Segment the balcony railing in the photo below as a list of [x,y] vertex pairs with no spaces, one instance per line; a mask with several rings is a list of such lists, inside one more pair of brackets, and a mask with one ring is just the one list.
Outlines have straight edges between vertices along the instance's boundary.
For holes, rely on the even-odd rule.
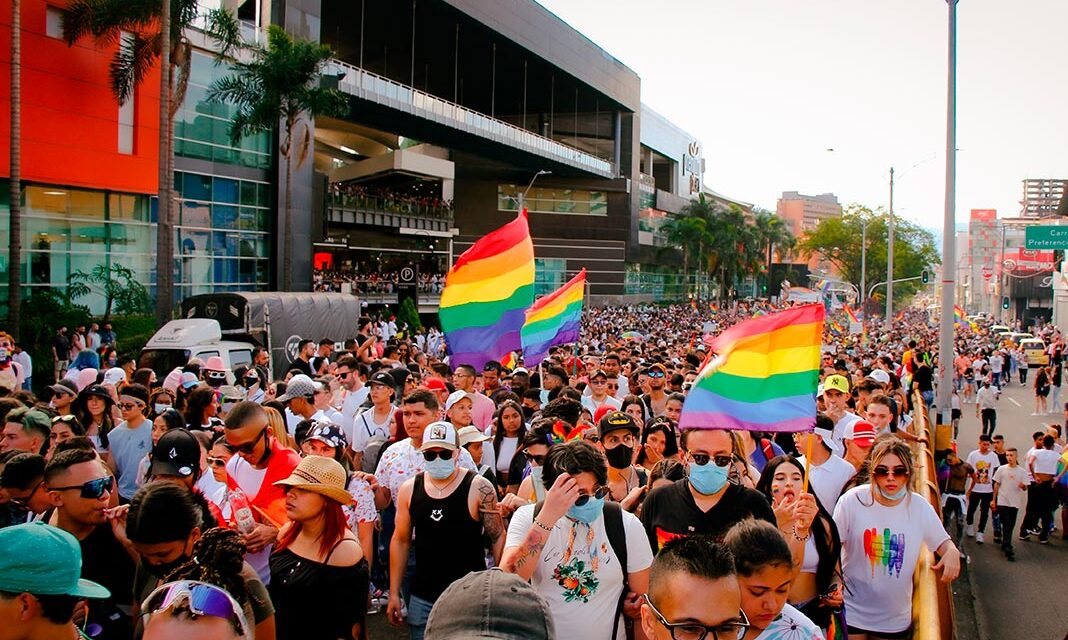
[[350,194],[331,192],[327,198],[327,219],[332,222],[385,226],[398,228],[402,227],[440,231],[447,231],[453,224],[453,211],[451,206],[408,199],[362,194]]
[[503,121],[499,120],[335,59],[326,65],[323,75],[340,75],[339,89],[354,96],[393,108],[544,157],[607,178],[615,177],[613,164],[605,160]]

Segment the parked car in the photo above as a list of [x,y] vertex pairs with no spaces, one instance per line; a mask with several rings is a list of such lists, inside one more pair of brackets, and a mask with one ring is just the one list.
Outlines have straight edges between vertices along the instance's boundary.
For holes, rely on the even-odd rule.
[[1035,338],[1026,338],[1020,341],[1020,346],[1023,351],[1029,367],[1038,366],[1046,366],[1049,362],[1049,358],[1045,351],[1045,344],[1041,339]]

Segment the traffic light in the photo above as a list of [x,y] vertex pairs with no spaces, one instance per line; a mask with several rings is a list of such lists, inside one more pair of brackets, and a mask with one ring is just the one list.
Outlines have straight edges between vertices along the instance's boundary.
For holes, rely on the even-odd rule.
[[921,272],[921,280],[922,284],[926,285],[929,284],[930,276],[929,278],[929,273],[926,269]]
[[1002,309],[1007,310],[1010,308],[1010,298],[1006,296],[1002,296]]

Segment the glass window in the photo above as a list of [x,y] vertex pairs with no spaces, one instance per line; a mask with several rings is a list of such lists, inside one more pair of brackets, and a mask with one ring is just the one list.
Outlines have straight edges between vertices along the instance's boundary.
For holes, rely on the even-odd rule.
[[59,39],[63,39],[63,33],[62,24],[64,12],[61,8],[50,6],[46,6],[46,35],[51,38]]
[[232,229],[237,226],[238,212],[238,207],[234,206],[216,204],[212,206],[212,226],[217,228]]
[[77,190],[72,189],[69,194],[70,210],[71,215],[83,217],[103,218],[105,210],[105,201],[104,192],[97,191]]
[[257,197],[257,187],[256,183],[245,181],[240,182],[240,204],[244,205],[255,206],[259,204]]
[[212,177],[204,175],[192,173],[184,173],[182,183],[181,194],[184,199],[191,200],[197,200],[208,202],[213,201],[212,192]]
[[62,188],[35,186],[26,186],[25,191],[25,214],[31,211],[64,216],[68,215],[69,201],[69,194],[67,190]]
[[181,225],[188,226],[202,227],[206,228],[211,227],[211,205],[188,201],[183,201],[181,211]]
[[[529,211],[539,213],[579,214],[584,215],[607,215],[607,193],[599,191],[548,188],[532,188],[525,194],[524,203]],[[522,191],[527,190],[516,185],[498,185],[498,209],[502,211],[518,211],[518,197]]]

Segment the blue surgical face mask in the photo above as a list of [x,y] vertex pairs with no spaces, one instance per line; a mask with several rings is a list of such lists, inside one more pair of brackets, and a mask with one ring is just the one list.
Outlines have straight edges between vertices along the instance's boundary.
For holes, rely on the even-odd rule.
[[604,503],[604,498],[598,498],[590,497],[585,504],[572,506],[565,515],[577,521],[588,525],[597,519],[602,512]]
[[171,408],[172,405],[166,404],[154,403],[154,409],[156,414],[160,414],[167,410]]
[[530,476],[533,482],[537,486],[542,486],[542,480],[543,466],[531,466]]
[[713,495],[721,491],[728,481],[729,467],[719,467],[712,459],[704,465],[698,465],[691,461],[689,468],[689,481],[696,490],[703,495]]
[[879,494],[885,499],[891,501],[897,501],[903,499],[908,494],[909,490],[907,485],[902,487],[898,492],[892,494],[884,492],[877,484],[875,487]]
[[447,478],[456,470],[456,461],[453,459],[446,460],[439,457],[434,460],[426,461],[425,466],[426,470],[430,477],[436,480],[442,480]]

